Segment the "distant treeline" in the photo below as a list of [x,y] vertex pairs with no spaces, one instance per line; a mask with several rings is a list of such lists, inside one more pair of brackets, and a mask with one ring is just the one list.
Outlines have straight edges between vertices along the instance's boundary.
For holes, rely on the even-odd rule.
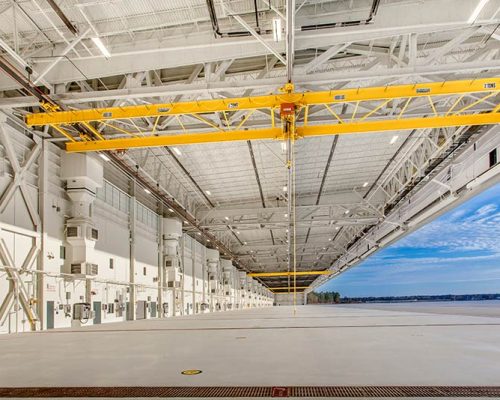
[[465,295],[426,295],[404,296],[367,297],[344,297],[340,299],[340,303],[358,303],[381,302],[407,302],[430,301],[469,301],[492,300],[500,300],[500,294],[467,294]]
[[336,292],[310,292],[307,296],[307,300],[308,304],[330,304],[339,303],[341,302],[341,298],[340,293]]

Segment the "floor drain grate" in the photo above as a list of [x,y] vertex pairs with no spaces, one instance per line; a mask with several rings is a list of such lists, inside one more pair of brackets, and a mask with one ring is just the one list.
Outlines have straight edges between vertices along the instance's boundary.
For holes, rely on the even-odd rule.
[[160,397],[169,398],[184,397],[203,398],[210,397],[215,398],[262,397],[288,397],[295,398],[334,397],[374,398],[387,397],[397,398],[410,397],[439,397],[443,398],[456,397],[479,397],[500,398],[500,386],[359,386],[309,386],[287,387],[234,387],[36,387],[0,388],[0,397],[18,398],[22,397],[43,398],[109,397],[120,398],[143,397]]

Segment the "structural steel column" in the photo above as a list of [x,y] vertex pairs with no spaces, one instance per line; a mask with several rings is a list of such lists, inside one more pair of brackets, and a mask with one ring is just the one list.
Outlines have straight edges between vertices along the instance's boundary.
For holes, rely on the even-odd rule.
[[135,272],[135,241],[136,215],[136,183],[135,179],[130,181],[130,192],[129,223],[130,242],[129,253],[129,280],[130,284],[129,289],[129,308],[127,318],[130,320],[136,320],[136,309],[135,305],[136,301]]
[[159,215],[157,216],[158,222],[157,236],[158,240],[158,271],[157,275],[158,281],[158,297],[157,295],[158,318],[163,318],[163,308],[164,296],[163,296],[165,281],[164,276],[163,249],[163,204],[164,203],[160,202],[159,207]]
[[181,307],[180,316],[185,315],[185,250],[184,252],[185,246],[185,237],[184,234],[181,238],[180,242],[181,252],[180,250],[181,256],[180,258],[182,267],[181,278]]
[[192,305],[193,315],[196,311],[196,306],[195,308],[196,300],[196,280],[195,276],[196,248],[196,243],[198,243],[194,240],[192,240],[191,252],[192,262]]
[[42,148],[38,166],[38,183],[39,191],[38,206],[40,217],[39,231],[40,233],[40,250],[37,262],[37,269],[38,273],[34,274],[33,278],[34,284],[34,291],[36,294],[36,307],[39,320],[39,326],[42,331],[45,327],[44,287],[45,256],[48,235],[46,229],[46,222],[48,219],[47,211],[48,179],[49,151],[50,143],[43,139],[41,143]]
[[202,303],[206,303],[206,285],[208,285],[206,278],[205,280],[206,272],[206,247],[202,246],[201,262],[202,272]]

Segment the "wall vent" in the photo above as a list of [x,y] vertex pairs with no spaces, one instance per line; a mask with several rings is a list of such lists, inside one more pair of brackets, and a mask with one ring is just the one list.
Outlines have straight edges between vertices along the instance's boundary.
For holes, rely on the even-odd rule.
[[69,237],[78,237],[78,227],[67,227],[66,236]]

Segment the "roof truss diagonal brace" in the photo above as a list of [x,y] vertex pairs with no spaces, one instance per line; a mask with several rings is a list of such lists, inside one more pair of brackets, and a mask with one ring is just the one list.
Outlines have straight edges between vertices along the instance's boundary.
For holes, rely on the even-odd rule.
[[327,50],[316,57],[303,67],[301,72],[308,74],[313,72],[319,68],[323,64],[347,48],[352,44],[350,43],[344,43],[346,44],[332,46]]
[[77,37],[69,44],[64,48],[60,55],[56,56],[56,57],[38,76],[32,83],[37,84],[42,81],[42,80],[59,62],[64,57],[79,43],[84,39],[91,30],[91,28],[89,28]]
[[241,25],[260,43],[272,54],[274,54],[278,59],[280,61],[286,66],[286,61],[284,57],[277,51],[258,33],[241,17],[239,15],[235,15],[224,3],[221,3],[228,13],[232,14],[232,17]]

